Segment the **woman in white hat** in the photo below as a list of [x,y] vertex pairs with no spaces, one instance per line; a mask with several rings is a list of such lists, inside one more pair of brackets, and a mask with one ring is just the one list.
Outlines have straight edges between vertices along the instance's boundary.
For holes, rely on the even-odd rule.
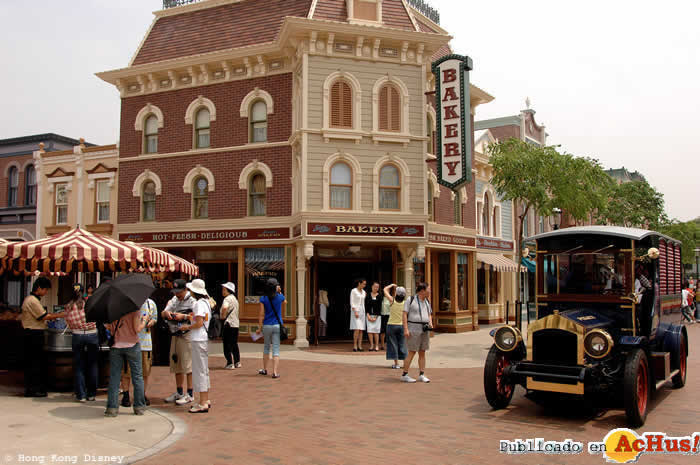
[[192,357],[192,375],[193,391],[199,394],[199,402],[190,408],[189,413],[206,413],[212,407],[208,397],[210,383],[208,361],[208,329],[211,316],[211,309],[209,301],[209,296],[206,290],[204,280],[196,279],[186,285],[192,296],[196,301],[193,310],[191,324],[179,327],[184,331],[189,331]]
[[239,304],[235,296],[235,286],[232,282],[222,283],[222,294],[224,298],[221,308],[221,317],[224,321],[223,338],[223,350],[227,363],[224,369],[230,369],[241,368],[239,346],[238,347],[239,324]]

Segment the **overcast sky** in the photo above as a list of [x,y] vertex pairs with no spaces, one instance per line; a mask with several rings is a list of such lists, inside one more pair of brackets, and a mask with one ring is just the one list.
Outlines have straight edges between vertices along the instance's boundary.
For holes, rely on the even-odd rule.
[[[638,169],[665,197],[668,214],[684,221],[700,216],[700,197],[698,136],[700,125],[700,29],[697,25],[700,5],[694,1],[591,0],[585,3],[556,0],[502,1],[429,0],[441,12],[442,26],[453,34],[453,51],[471,56],[474,62],[472,81],[495,97],[494,101],[478,108],[477,119],[514,115],[524,108],[529,95],[538,123],[546,125],[550,143],[559,144],[570,153],[598,158],[606,168]],[[3,68],[0,79],[3,110],[0,119],[0,139],[50,131],[104,145],[118,140],[119,98],[116,89],[94,76],[95,72],[125,67],[152,21],[152,11],[162,8],[162,0],[31,0],[2,0],[4,22],[0,32]]]

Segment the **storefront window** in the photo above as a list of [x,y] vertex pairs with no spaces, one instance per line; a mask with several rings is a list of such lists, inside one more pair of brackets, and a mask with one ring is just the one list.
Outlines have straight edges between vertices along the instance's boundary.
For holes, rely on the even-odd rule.
[[477,282],[478,300],[478,304],[482,305],[486,304],[486,271],[483,267],[483,263],[479,268],[477,272]]
[[465,310],[469,308],[468,281],[468,255],[464,253],[460,253],[457,255],[458,261],[458,276],[457,274],[458,282],[458,296],[459,310]]
[[440,253],[438,256],[438,268],[440,288],[439,291],[439,305],[440,311],[447,311],[451,310],[451,301],[450,292],[452,288],[450,267],[451,255],[448,251],[447,253]]
[[264,295],[265,285],[266,281],[270,278],[276,278],[283,290],[284,288],[284,248],[246,248],[245,253],[246,283],[246,302],[250,298],[256,299]]
[[489,303],[493,304],[497,304],[499,301],[500,278],[500,273],[492,269],[489,272]]
[[420,283],[424,282],[428,282],[425,275],[425,259],[420,259],[414,258],[414,278],[416,287]]

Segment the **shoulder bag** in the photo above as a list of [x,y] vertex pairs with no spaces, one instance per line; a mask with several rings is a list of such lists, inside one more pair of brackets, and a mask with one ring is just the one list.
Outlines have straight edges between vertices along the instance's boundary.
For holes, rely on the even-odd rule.
[[280,341],[284,341],[288,339],[288,337],[289,337],[287,328],[285,327],[273,305],[269,298],[268,297],[268,302],[280,326]]

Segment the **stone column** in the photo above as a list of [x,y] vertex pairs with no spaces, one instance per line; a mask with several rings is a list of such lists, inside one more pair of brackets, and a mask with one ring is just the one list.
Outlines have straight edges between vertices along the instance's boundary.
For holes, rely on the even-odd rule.
[[294,345],[299,348],[309,347],[309,343],[306,335],[307,331],[307,322],[305,317],[306,301],[306,282],[307,262],[313,255],[313,242],[302,243],[297,246],[296,268],[297,276],[297,308],[296,331],[296,337],[294,341]]

